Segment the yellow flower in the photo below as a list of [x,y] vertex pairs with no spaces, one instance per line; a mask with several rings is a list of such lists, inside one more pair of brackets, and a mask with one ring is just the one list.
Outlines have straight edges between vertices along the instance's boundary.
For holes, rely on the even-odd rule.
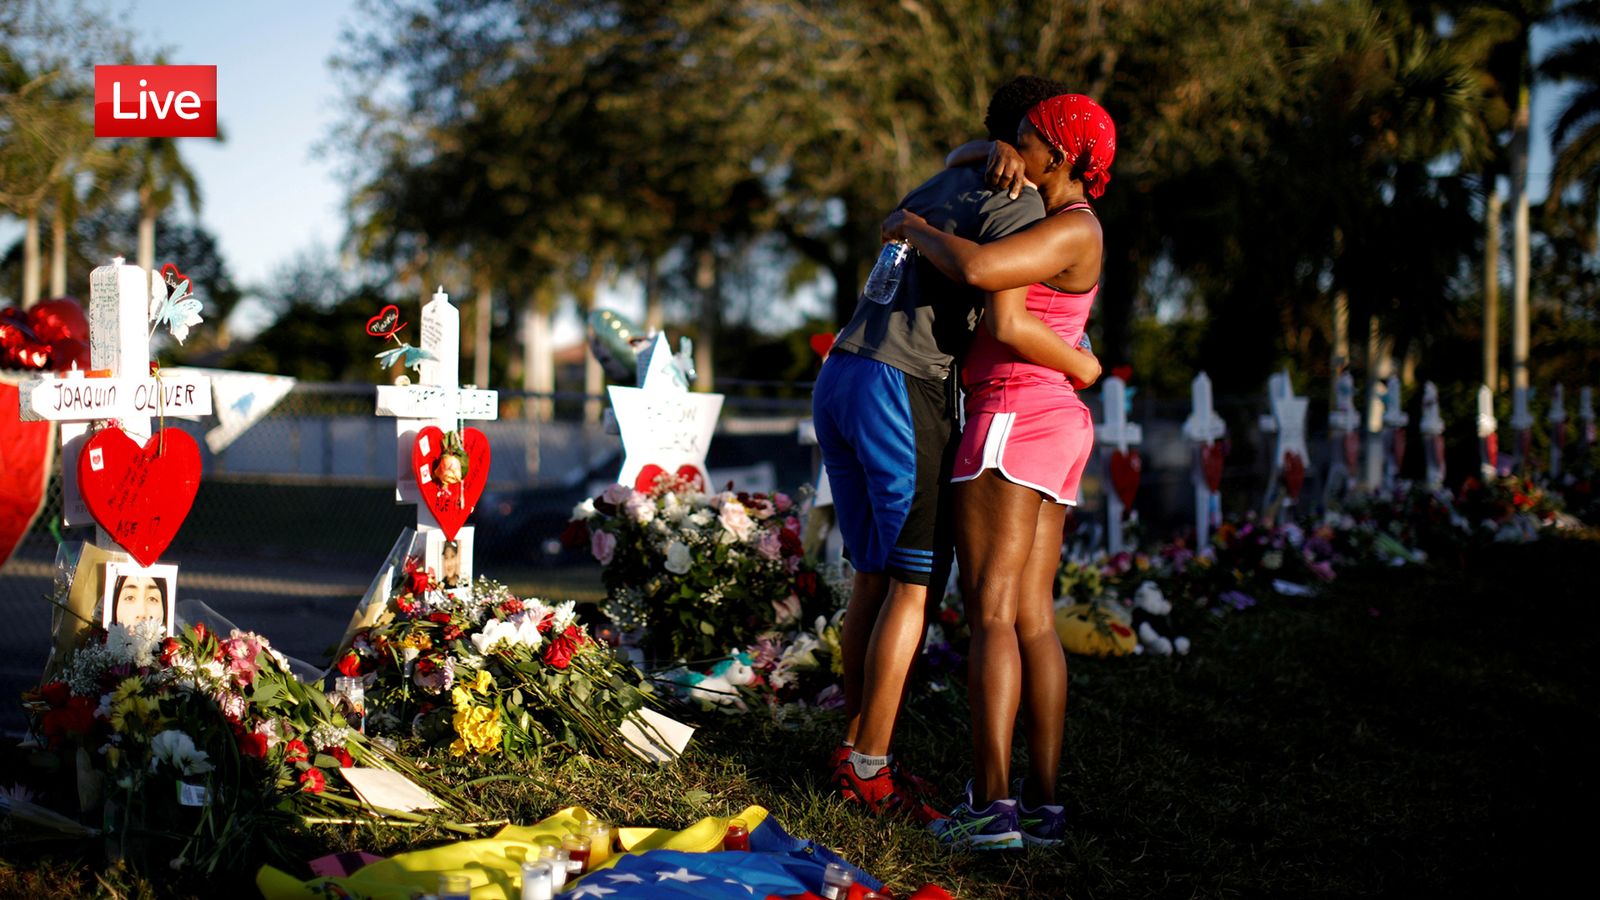
[[494,683],[492,678],[486,670],[480,670],[473,685],[473,690],[481,694],[487,693]]
[[153,700],[135,694],[112,704],[110,722],[114,731],[147,740],[152,737],[160,718],[157,706]]
[[115,704],[124,701],[140,692],[143,686],[143,680],[138,677],[129,677],[122,680],[118,685],[112,695],[112,703]]
[[459,710],[464,709],[472,705],[473,699],[468,687],[458,682],[451,690],[451,697],[452,705]]
[[843,653],[840,638],[840,629],[833,627],[827,627],[819,635],[820,642],[830,655],[830,669],[835,676],[843,676]]
[[427,650],[432,648],[433,644],[431,638],[427,633],[420,631],[413,631],[400,641],[399,640],[398,645],[405,648],[411,648],[421,650]]
[[459,737],[451,746],[452,755],[464,756],[469,750],[481,754],[492,754],[499,751],[503,734],[497,710],[481,706],[457,707],[452,723]]

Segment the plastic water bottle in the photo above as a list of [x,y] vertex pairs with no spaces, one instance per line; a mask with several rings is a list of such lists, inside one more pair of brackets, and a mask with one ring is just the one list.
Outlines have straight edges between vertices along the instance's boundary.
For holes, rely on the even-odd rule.
[[877,262],[868,277],[863,293],[865,299],[878,304],[888,304],[892,302],[898,291],[905,268],[905,262],[910,253],[910,245],[904,241],[892,241],[884,244]]

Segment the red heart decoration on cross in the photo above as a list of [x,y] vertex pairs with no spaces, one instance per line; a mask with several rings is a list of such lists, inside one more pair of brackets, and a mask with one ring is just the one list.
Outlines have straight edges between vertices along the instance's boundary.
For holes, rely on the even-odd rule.
[[1497,470],[1498,460],[1498,437],[1497,432],[1492,432],[1484,437],[1484,450],[1485,462],[1489,468]]
[[1142,470],[1142,458],[1136,449],[1131,448],[1125,452],[1121,450],[1113,451],[1110,461],[1111,478],[1114,489],[1122,505],[1124,517],[1129,513],[1138,488]]
[[1397,472],[1403,463],[1406,447],[1406,431],[1402,428],[1394,429],[1391,449],[1393,462]]
[[141,446],[118,427],[100,429],[84,443],[78,462],[78,488],[94,520],[143,566],[153,565],[172,541],[192,507],[200,479],[201,461],[198,445],[186,432],[173,428],[160,429]]
[[[414,441],[412,457],[412,471],[422,498],[422,505],[427,508],[448,540],[454,540],[459,530],[473,511],[485,487],[491,459],[490,446],[486,436],[478,429],[464,428],[461,432],[461,445],[466,457],[465,466],[456,454],[445,454],[444,432],[438,426],[428,426],[418,432]],[[444,460],[447,455],[455,461]]]
[[1346,470],[1351,473],[1356,473],[1359,462],[1360,439],[1356,431],[1352,429],[1345,433],[1343,450]]
[[399,311],[397,306],[391,304],[384,307],[375,315],[367,320],[366,331],[370,336],[386,339],[392,337],[403,325],[399,320]]
[[1282,462],[1282,477],[1287,492],[1291,500],[1297,500],[1300,494],[1304,482],[1306,470],[1304,461],[1298,453],[1291,451],[1285,453]]
[[173,262],[162,265],[161,271],[163,279],[168,286],[168,295],[179,285],[186,281],[190,281],[191,293],[193,290],[193,284],[189,277],[181,272]]
[[1226,454],[1222,441],[1214,441],[1201,446],[1201,459],[1202,473],[1206,483],[1213,493],[1219,490],[1222,478],[1224,461]]
[[4,563],[31,526],[42,507],[52,465],[55,438],[54,424],[46,421],[19,421],[19,393],[16,384],[0,380],[0,446],[5,447],[5,464],[0,467],[0,564]]

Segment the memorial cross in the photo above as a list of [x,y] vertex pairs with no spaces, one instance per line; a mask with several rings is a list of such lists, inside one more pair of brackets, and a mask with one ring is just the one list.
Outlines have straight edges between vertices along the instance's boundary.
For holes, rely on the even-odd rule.
[[1430,381],[1425,383],[1419,431],[1423,438],[1426,468],[1425,481],[1430,488],[1439,488],[1443,483],[1445,475],[1445,459],[1443,434],[1445,429],[1439,407],[1438,392],[1435,384]]
[[1552,478],[1559,478],[1562,472],[1563,454],[1567,436],[1567,413],[1564,400],[1564,386],[1559,383],[1554,386],[1551,404],[1546,420],[1550,426],[1550,466],[1549,473]]
[[1476,430],[1479,439],[1480,457],[1480,473],[1486,480],[1494,478],[1498,472],[1498,438],[1497,433],[1498,423],[1494,412],[1493,395],[1489,385],[1480,385],[1478,394]]
[[1409,423],[1409,416],[1402,408],[1399,376],[1392,375],[1388,378],[1383,398],[1384,405],[1382,445],[1384,450],[1383,487],[1386,492],[1392,492],[1398,479],[1405,452],[1406,428]]
[[1325,502],[1330,502],[1336,496],[1346,494],[1355,482],[1359,460],[1360,440],[1359,433],[1360,417],[1354,401],[1354,380],[1350,372],[1343,372],[1335,379],[1334,396],[1329,412],[1330,448],[1330,469],[1324,495]]
[[1515,435],[1516,455],[1509,468],[1513,472],[1528,474],[1532,427],[1535,421],[1530,410],[1532,399],[1532,389],[1527,387],[1515,389],[1513,393],[1513,407],[1510,425]]
[[[417,505],[417,531],[421,536],[440,529],[423,501],[412,464],[413,449],[418,432],[431,425],[447,433],[460,430],[462,422],[498,419],[498,391],[459,385],[460,314],[441,286],[422,310],[420,328],[420,348],[432,356],[419,363],[419,384],[412,384],[403,376],[393,385],[377,385],[376,415],[396,418],[396,503]],[[461,572],[472,572],[470,536],[459,541]],[[470,529],[464,527],[458,534],[470,535]]]
[[1195,446],[1193,472],[1196,524],[1196,553],[1208,547],[1211,527],[1220,522],[1220,481],[1223,453],[1221,439],[1226,433],[1226,424],[1216,413],[1213,407],[1212,386],[1209,377],[1202,371],[1193,379],[1191,387],[1192,410],[1183,427],[1184,436]]
[[[143,269],[116,256],[109,265],[95,268],[90,275],[89,334],[91,372],[48,373],[23,383],[19,389],[21,419],[59,422],[63,481],[62,521],[65,526],[87,525],[94,521],[78,487],[79,456],[90,435],[91,423],[115,419],[130,438],[141,445],[152,435],[151,418],[159,416],[200,416],[212,413],[212,393],[209,378],[191,373],[167,373],[153,378],[150,368],[151,276]],[[115,543],[104,528],[97,528],[96,544],[108,548]]]
[[1309,453],[1306,445],[1305,422],[1309,399],[1294,395],[1291,376],[1286,369],[1269,377],[1269,414],[1261,417],[1260,426],[1264,433],[1276,435],[1276,443],[1264,505],[1266,521],[1273,522],[1279,502],[1278,489],[1284,487],[1283,504],[1292,505],[1296,502],[1303,482]]
[[1129,450],[1142,442],[1142,426],[1128,421],[1129,403],[1125,382],[1120,378],[1113,376],[1103,380],[1101,393],[1103,422],[1095,425],[1095,435],[1105,453],[1111,490],[1107,491],[1108,528],[1107,549],[1112,556],[1123,552],[1123,521],[1126,514],[1123,492],[1126,488],[1130,500],[1137,487],[1142,461],[1136,449]]

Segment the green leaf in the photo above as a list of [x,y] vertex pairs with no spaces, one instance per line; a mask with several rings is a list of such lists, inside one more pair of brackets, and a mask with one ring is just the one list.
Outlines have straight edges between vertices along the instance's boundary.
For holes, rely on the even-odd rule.
[[703,805],[711,799],[712,795],[707,791],[700,789],[694,789],[684,793],[684,799],[692,805]]

